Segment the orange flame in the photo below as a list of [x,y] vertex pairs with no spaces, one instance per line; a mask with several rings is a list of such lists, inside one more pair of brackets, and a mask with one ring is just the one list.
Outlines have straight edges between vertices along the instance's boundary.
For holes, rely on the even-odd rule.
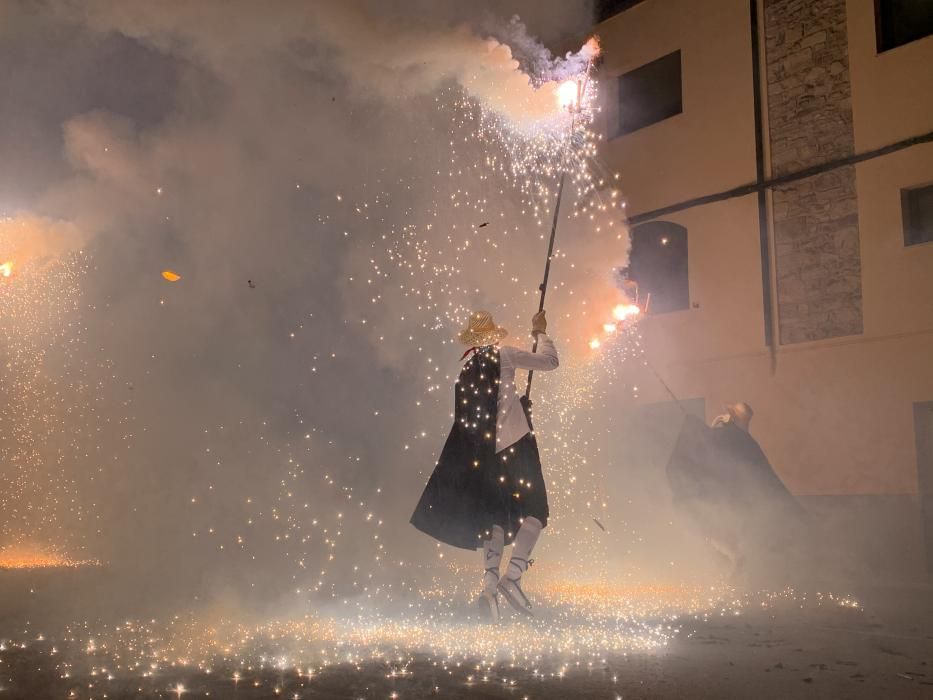
[[620,304],[613,308],[613,315],[615,319],[622,321],[634,316],[640,315],[641,311],[640,307],[634,304]]
[[555,90],[559,107],[563,109],[572,109],[576,108],[579,97],[580,86],[577,80],[573,79],[569,79],[561,83]]
[[13,261],[7,261],[0,265],[0,276],[7,277],[11,277],[13,270]]
[[94,560],[76,560],[51,552],[21,546],[7,549],[0,549],[0,569],[74,568],[82,566],[99,566],[101,562]]

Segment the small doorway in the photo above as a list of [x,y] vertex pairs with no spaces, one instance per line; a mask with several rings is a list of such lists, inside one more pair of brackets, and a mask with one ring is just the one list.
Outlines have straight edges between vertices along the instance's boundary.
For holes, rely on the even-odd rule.
[[914,403],[915,438],[916,442],[918,466],[918,487],[920,502],[924,544],[927,572],[933,572],[933,401]]

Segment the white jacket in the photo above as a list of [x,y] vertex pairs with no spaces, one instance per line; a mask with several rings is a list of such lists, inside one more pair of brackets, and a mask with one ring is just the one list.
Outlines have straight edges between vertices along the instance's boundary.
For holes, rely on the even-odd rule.
[[555,370],[560,363],[553,341],[543,333],[538,336],[538,352],[533,353],[510,346],[499,347],[500,365],[500,381],[497,410],[496,451],[498,453],[514,444],[531,430],[520,401],[525,386],[520,392],[515,384],[515,369],[546,371]]

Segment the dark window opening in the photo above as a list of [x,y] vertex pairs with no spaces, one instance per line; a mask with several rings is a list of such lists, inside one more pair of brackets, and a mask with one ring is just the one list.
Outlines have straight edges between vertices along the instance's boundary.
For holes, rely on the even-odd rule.
[[639,225],[631,231],[631,246],[628,266],[622,270],[622,278],[637,284],[638,301],[643,307],[647,305],[647,312],[656,314],[688,309],[690,305],[688,277],[688,248],[686,228],[672,222],[656,221]]
[[636,5],[644,0],[596,0],[595,7],[595,18],[597,24]]
[[624,74],[618,78],[618,104],[619,118],[617,136],[627,134],[681,113],[682,105],[681,51],[676,51]]
[[877,52],[881,53],[933,34],[933,0],[875,0],[875,11]]
[[912,245],[933,242],[933,185],[918,188],[902,190],[901,195],[904,237],[905,245]]

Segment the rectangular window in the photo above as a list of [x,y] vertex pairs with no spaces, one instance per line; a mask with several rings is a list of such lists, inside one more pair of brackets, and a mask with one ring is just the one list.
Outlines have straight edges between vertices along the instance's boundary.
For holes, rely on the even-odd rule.
[[626,73],[618,78],[618,93],[619,119],[617,136],[630,133],[678,114],[682,113],[681,53],[679,50]]
[[902,190],[901,195],[905,246],[933,242],[933,184],[922,187]]
[[596,23],[599,23],[634,6],[644,0],[596,0],[595,5],[595,15]]
[[875,11],[877,52],[881,53],[933,34],[933,0],[875,0]]

